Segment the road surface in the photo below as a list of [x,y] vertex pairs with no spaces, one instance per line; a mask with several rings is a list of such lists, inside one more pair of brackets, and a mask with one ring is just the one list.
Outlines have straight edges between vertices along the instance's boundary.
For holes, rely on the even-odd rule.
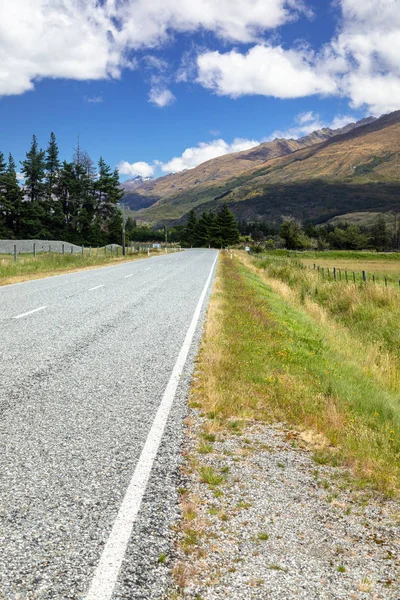
[[167,581],[167,568],[157,561],[161,553],[170,553],[171,523],[176,516],[176,488],[179,470],[179,454],[188,385],[218,252],[210,250],[194,250],[28,282],[0,288],[0,455],[0,600],[54,599],[115,600],[125,598],[161,598]]

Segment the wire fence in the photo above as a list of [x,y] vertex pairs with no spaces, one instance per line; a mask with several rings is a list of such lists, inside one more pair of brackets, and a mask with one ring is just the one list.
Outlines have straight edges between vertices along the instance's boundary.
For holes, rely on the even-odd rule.
[[358,271],[351,270],[334,267],[322,267],[315,263],[314,263],[313,268],[317,273],[319,278],[323,280],[340,281],[348,283],[359,284],[367,283],[382,284],[386,286],[395,284],[400,287],[400,277],[382,274],[368,273],[366,270]]

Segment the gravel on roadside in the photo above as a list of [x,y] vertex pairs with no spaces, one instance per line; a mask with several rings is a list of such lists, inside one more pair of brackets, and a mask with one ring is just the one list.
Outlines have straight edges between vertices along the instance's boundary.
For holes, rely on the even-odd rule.
[[[168,597],[210,600],[272,599],[337,600],[396,600],[400,598],[399,564],[400,542],[400,507],[397,502],[381,498],[374,494],[351,489],[351,481],[340,468],[318,464],[313,459],[313,451],[298,433],[289,430],[283,425],[249,424],[237,433],[217,433],[216,442],[204,444],[204,428],[206,421],[197,410],[192,410],[186,445],[185,491],[182,495],[183,518],[178,529],[178,542],[174,568],[176,585]],[[218,485],[210,485],[201,482],[201,466],[210,467],[225,479]]]

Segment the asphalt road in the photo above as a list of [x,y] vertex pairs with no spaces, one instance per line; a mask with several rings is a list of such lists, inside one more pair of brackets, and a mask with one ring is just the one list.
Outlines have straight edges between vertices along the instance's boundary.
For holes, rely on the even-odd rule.
[[193,319],[217,254],[211,250],[192,250],[114,266],[53,277],[0,288],[0,454],[0,599],[15,600],[86,599],[94,580],[134,473],[138,467],[166,389],[169,385],[190,325],[196,326],[194,336],[178,384],[169,418],[152,469],[138,517],[134,521],[118,576],[112,584],[112,599],[133,598],[161,598],[168,582],[168,568],[159,559],[160,554],[171,554],[171,524],[176,516],[176,491],[179,469],[179,453],[189,380],[209,294],[208,288],[197,325]]

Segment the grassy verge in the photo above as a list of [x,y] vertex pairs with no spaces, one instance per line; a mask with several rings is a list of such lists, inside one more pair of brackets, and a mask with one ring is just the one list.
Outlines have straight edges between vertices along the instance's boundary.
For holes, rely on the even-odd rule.
[[46,277],[51,275],[115,264],[126,261],[130,261],[147,257],[147,252],[145,253],[123,256],[98,255],[85,253],[84,255],[77,253],[73,255],[72,254],[48,253],[39,254],[35,257],[31,254],[19,255],[17,262],[14,262],[13,257],[9,255],[0,255],[0,286],[35,279]]
[[[331,461],[347,465],[355,475],[354,482],[360,485],[368,484],[388,494],[397,494],[400,486],[400,404],[393,377],[388,381],[375,369],[366,364],[367,349],[353,333],[353,329],[337,323],[321,303],[317,309],[306,305],[300,288],[291,287],[280,279],[253,265],[249,257],[230,259],[222,254],[215,288],[209,311],[204,338],[198,360],[195,384],[192,391],[191,404],[209,417],[204,435],[210,435],[223,426],[237,434],[243,420],[282,421],[319,435],[320,448],[315,456],[317,462]],[[384,361],[383,354],[388,354],[391,343],[375,349],[374,365]],[[392,361],[391,366],[398,376],[397,363]]]

